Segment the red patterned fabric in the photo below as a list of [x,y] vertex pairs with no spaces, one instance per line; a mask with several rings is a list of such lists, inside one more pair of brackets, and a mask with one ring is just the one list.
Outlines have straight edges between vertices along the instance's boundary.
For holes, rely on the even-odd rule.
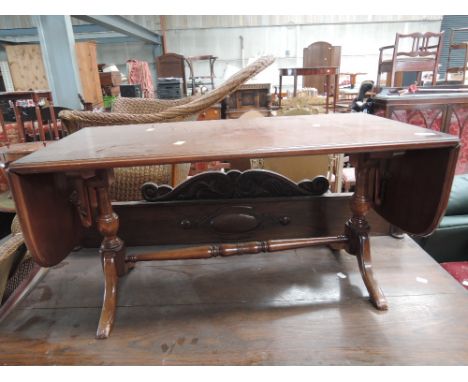
[[441,263],[440,265],[449,273],[461,284],[466,288],[464,289],[468,289],[468,261],[465,261],[461,262],[453,262]]
[[140,84],[144,98],[154,98],[154,88],[151,73],[147,61],[129,60],[127,61],[128,81],[129,84]]
[[[19,134],[16,128],[16,123],[6,123],[5,125],[6,133],[9,139],[10,144],[19,143]],[[23,123],[26,134],[32,134],[33,129],[32,128],[32,123],[28,121]],[[5,132],[1,130],[0,126],[0,146],[6,145]],[[49,134],[49,127],[48,123],[43,123],[43,127],[47,138]],[[57,126],[58,130],[61,130],[61,124],[60,120],[57,120]],[[36,122],[35,127],[35,133],[38,134],[39,130]]]
[[[10,144],[20,143],[19,133],[16,128],[16,123],[6,123],[5,128]],[[0,174],[0,192],[8,191],[8,182],[5,174],[3,170]],[[7,142],[5,138],[5,132],[0,129],[0,146],[6,146]],[[27,134],[32,134],[32,127],[31,122],[24,122],[25,130]],[[47,138],[49,135],[49,126],[46,122],[43,126]],[[58,119],[57,124],[58,129],[61,130],[61,123]],[[38,129],[36,124],[35,132],[38,133]]]
[[[456,174],[467,173],[468,169],[468,110],[462,106],[458,106],[454,105],[449,126],[447,133],[460,137],[461,143],[461,147],[456,168]],[[430,109],[416,110],[412,109],[404,110],[396,110],[392,111],[390,118],[395,120],[430,129],[437,131],[441,131],[443,112],[444,111],[440,108],[435,107]],[[384,117],[384,109],[380,109],[375,112],[375,115]]]

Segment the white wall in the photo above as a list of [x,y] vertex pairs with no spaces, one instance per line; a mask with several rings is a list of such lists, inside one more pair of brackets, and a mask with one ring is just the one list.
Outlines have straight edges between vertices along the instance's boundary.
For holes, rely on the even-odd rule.
[[[211,54],[219,57],[214,67],[218,82],[222,82],[227,65],[242,68],[240,41],[239,36],[243,36],[245,63],[251,58],[266,54],[273,54],[277,59],[272,68],[258,78],[257,82],[268,82],[274,85],[278,84],[278,67],[302,66],[303,48],[316,41],[325,41],[342,47],[341,72],[367,72],[367,75],[359,77],[358,80],[370,79],[376,80],[379,47],[393,44],[397,32],[402,33],[440,31],[442,16],[306,16],[302,17],[298,16],[263,16],[253,16],[249,19],[245,16],[193,16],[186,18],[182,16],[167,16],[167,41],[168,51],[182,54],[186,56],[195,55]],[[208,64],[199,63],[195,70],[198,75],[208,74]],[[286,77],[283,83],[292,86],[292,77]],[[258,26],[260,22],[277,23],[277,25]],[[222,27],[223,19],[229,27]],[[301,24],[304,20],[313,24]],[[242,23],[248,26],[235,26]]]

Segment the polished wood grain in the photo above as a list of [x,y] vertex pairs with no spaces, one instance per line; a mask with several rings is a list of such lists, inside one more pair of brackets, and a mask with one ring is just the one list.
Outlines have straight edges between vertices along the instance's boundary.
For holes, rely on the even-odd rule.
[[121,167],[154,164],[182,163],[199,161],[236,158],[269,157],[339,153],[379,152],[455,146],[459,143],[456,137],[403,123],[362,113],[326,115],[294,116],[240,120],[227,120],[196,122],[185,122],[89,128],[83,129],[57,142],[53,145],[21,159],[11,166],[11,171],[18,173],[83,170],[88,169]]
[[[350,214],[349,206],[351,194],[330,194],[318,197],[258,198],[252,199],[169,201],[152,203],[140,202],[119,202],[113,204],[113,209],[119,217],[119,235],[127,245],[134,246],[217,243],[236,241],[265,240],[273,238],[280,239],[339,235],[343,233],[344,218]],[[372,210],[366,215],[373,235],[385,235],[389,233],[389,224]],[[97,248],[103,239],[94,225],[85,231],[80,245],[89,248]],[[230,220],[229,226],[223,230],[215,223]],[[254,225],[245,223],[247,217],[254,221]]]
[[13,173],[9,173],[10,186],[15,202],[22,229],[28,248],[39,265],[49,267],[57,264],[64,259],[79,242],[83,231],[79,216],[75,212],[75,208],[70,201],[70,196],[72,192],[68,187],[64,174],[33,174],[25,177]]
[[382,291],[378,285],[373,275],[370,245],[368,236],[370,229],[366,216],[371,208],[371,201],[367,190],[372,187],[372,179],[368,173],[373,170],[372,166],[365,157],[356,157],[352,156],[351,162],[356,171],[356,190],[351,199],[350,203],[352,214],[351,218],[346,222],[345,229],[345,234],[348,240],[346,248],[347,252],[356,256],[363,279],[370,296],[371,302],[380,310],[388,310],[388,303]]
[[165,260],[186,259],[203,259],[220,256],[224,257],[248,254],[257,254],[262,252],[267,253],[314,246],[321,246],[331,244],[348,244],[348,238],[342,234],[341,236],[312,238],[294,239],[273,240],[249,242],[215,245],[217,244],[189,248],[184,251],[179,249],[162,251],[145,253],[140,255],[133,255],[127,256],[127,261],[133,263],[143,261]]
[[[3,365],[349,365],[466,365],[468,361],[468,329],[465,321],[468,311],[468,294],[456,281],[410,239],[397,240],[389,237],[370,237],[375,273],[387,295],[391,309],[383,312],[374,310],[367,302],[367,293],[354,257],[324,248],[303,249],[268,255],[170,261],[164,264],[144,263],[137,264],[138,277],[127,277],[118,297],[118,313],[113,335],[105,341],[94,339],[95,323],[99,317],[101,306],[100,292],[103,286],[101,264],[93,249],[75,253],[53,268],[22,303],[0,325],[0,361]],[[140,253],[143,249],[129,248],[130,254]]]

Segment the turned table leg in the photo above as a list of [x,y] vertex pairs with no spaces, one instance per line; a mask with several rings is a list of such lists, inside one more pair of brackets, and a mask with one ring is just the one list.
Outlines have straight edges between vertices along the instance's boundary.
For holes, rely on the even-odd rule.
[[119,219],[117,214],[113,212],[111,202],[108,193],[108,186],[96,188],[99,215],[97,219],[97,226],[99,231],[104,237],[99,251],[101,255],[105,282],[104,296],[102,309],[96,336],[99,339],[104,339],[108,337],[112,329],[115,316],[117,301],[117,297],[118,277],[125,275],[127,272],[127,267],[125,263],[125,248],[124,243],[117,235],[119,224]]
[[356,256],[361,274],[365,285],[369,293],[370,299],[378,310],[388,310],[388,305],[386,299],[383,293],[373,275],[371,257],[370,243],[368,235],[370,228],[365,218],[366,214],[370,209],[370,201],[367,193],[370,188],[371,178],[370,173],[371,167],[366,163],[364,158],[360,157],[355,160],[354,166],[356,169],[356,181],[355,192],[351,200],[352,217],[348,221],[345,226],[345,233],[349,240],[347,251]]

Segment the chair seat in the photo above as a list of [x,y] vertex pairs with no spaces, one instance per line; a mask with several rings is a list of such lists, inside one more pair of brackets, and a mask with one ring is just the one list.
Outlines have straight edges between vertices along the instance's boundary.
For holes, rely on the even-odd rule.
[[[406,58],[397,58],[395,61],[395,72],[402,71],[433,71],[436,62],[434,58],[422,57],[408,57]],[[380,65],[380,72],[391,72],[393,64],[393,60],[384,60]]]

